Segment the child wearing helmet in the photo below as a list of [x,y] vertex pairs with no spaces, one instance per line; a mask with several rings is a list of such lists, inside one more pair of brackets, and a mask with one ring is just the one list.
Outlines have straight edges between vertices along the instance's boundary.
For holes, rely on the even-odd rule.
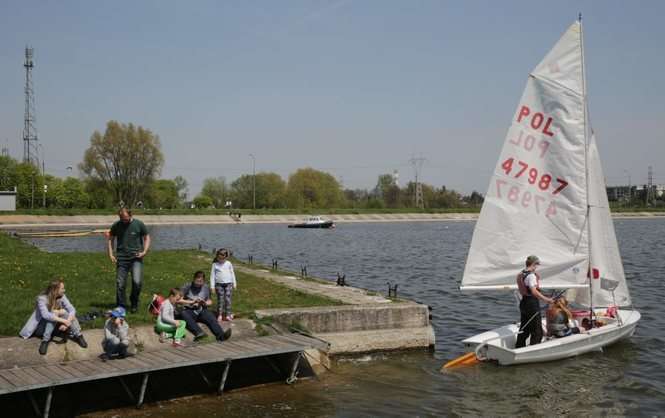
[[110,316],[107,320],[104,327],[104,338],[102,342],[102,346],[104,350],[104,354],[102,355],[105,359],[120,358],[128,357],[129,335],[128,336],[129,326],[126,320],[126,310],[121,305],[111,311]]

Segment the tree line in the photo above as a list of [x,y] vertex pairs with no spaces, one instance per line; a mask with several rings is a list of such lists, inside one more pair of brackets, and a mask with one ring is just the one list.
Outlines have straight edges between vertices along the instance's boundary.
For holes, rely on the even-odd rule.
[[[289,209],[317,209],[348,208],[371,209],[415,207],[416,183],[410,182],[401,188],[390,174],[379,175],[374,189],[344,189],[333,175],[313,168],[300,168],[285,180],[278,173],[266,172],[244,174],[229,183],[225,177],[206,178],[200,193],[190,200],[187,181],[181,176],[170,179],[159,178],[165,161],[159,137],[147,128],[109,120],[104,132],[95,131],[90,137],[90,145],[85,151],[83,160],[78,166],[81,176],[61,178],[43,173],[32,162],[20,162],[8,156],[0,156],[0,190],[17,190],[17,207],[22,208],[87,208],[91,209],[116,208],[120,205],[137,208],[166,209],[186,208]],[[446,208],[479,207],[484,199],[477,191],[465,196],[444,186],[439,188],[426,184],[421,184],[424,207],[429,208]]]

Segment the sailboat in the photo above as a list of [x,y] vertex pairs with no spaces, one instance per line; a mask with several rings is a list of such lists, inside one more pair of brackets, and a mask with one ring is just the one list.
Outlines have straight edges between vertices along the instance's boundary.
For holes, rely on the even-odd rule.
[[460,288],[463,292],[472,291],[498,292],[517,289],[516,278],[529,254],[540,256],[540,288],[546,291],[565,292],[567,299],[582,307],[582,314],[593,318],[594,327],[586,332],[559,338],[548,338],[537,344],[515,349],[515,344],[520,328],[519,323],[506,325],[462,340],[467,348],[473,349],[477,360],[490,360],[506,365],[550,361],[569,357],[600,349],[632,335],[640,318],[640,313],[632,307],[610,212],[596,140],[590,121],[587,100],[581,15],[568,29],[545,57],[530,74],[523,94],[515,112],[475,228]]

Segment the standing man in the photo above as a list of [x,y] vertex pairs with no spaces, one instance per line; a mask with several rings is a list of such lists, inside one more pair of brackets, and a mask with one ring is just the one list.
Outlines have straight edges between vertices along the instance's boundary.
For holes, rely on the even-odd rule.
[[[143,278],[143,259],[149,250],[151,241],[148,231],[143,222],[132,217],[131,210],[123,207],[118,212],[119,220],[112,225],[107,238],[108,248],[108,254],[111,260],[116,266],[116,305],[126,308],[126,294],[125,289],[128,274],[131,270],[132,280],[132,288],[130,298],[131,305],[130,312],[134,313],[138,310],[139,299]],[[113,241],[117,239],[116,254],[114,257],[113,246]]]
[[540,277],[536,270],[540,264],[539,257],[532,255],[527,257],[525,264],[526,268],[519,273],[516,278],[518,289],[521,297],[520,306],[520,326],[515,348],[521,348],[526,346],[526,339],[530,336],[530,345],[540,344],[543,335],[542,322],[539,300],[550,304],[554,301],[540,292]]

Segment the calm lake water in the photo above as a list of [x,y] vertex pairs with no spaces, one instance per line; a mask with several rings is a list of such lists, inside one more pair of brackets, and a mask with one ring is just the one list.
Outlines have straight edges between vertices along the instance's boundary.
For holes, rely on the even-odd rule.
[[[334,280],[337,272],[344,274],[351,285],[387,293],[387,282],[398,283],[400,295],[432,306],[437,341],[436,352],[378,354],[338,360],[331,371],[317,380],[303,381],[293,386],[280,385],[227,393],[223,397],[205,396],[151,405],[140,411],[123,409],[122,416],[216,416],[223,417],[266,416],[282,417],[309,416],[354,416],[545,415],[662,415],[665,407],[665,316],[659,313],[665,301],[665,256],[665,219],[615,220],[618,238],[633,302],[643,317],[631,340],[616,344],[603,351],[552,363],[508,367],[486,364],[439,373],[442,363],[463,353],[461,339],[519,318],[512,294],[460,294],[458,287],[473,229],[474,222],[435,222],[340,224],[335,230],[293,230],[281,225],[172,226],[151,228],[155,248],[231,248],[240,259],[251,253],[256,261],[268,264],[276,257],[281,268],[299,271],[302,265],[307,265],[309,274]],[[71,239],[33,240],[36,245],[51,251],[103,251],[105,244],[100,236]]]

